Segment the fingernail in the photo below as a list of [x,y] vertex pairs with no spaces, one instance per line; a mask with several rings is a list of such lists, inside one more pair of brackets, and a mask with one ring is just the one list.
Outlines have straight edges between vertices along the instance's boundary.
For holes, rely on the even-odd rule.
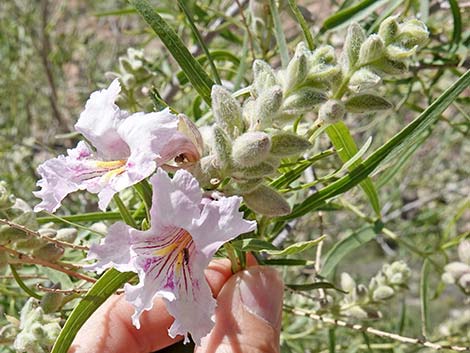
[[243,271],[239,273],[240,278],[238,285],[241,301],[246,310],[267,322],[273,327],[277,327],[281,319],[283,295],[283,282],[276,270],[264,267],[256,266]]

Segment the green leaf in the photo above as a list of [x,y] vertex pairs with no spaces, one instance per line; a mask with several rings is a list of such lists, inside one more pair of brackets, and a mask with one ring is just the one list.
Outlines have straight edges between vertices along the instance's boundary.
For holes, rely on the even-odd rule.
[[405,153],[413,146],[416,139],[428,130],[438,120],[442,113],[470,84],[470,71],[467,71],[450,87],[440,96],[424,111],[419,116],[391,138],[388,142],[378,149],[365,160],[358,165],[348,174],[308,197],[302,203],[295,205],[291,213],[277,219],[283,221],[299,217],[323,205],[324,201],[347,191],[362,181],[376,169],[379,165]]
[[342,293],[347,294],[347,292],[342,290],[333,285],[332,283],[328,282],[313,282],[315,283],[297,284],[286,284],[285,286],[295,291],[307,291],[319,289],[333,289]]
[[[344,122],[341,121],[329,126],[326,131],[336,150],[343,163],[348,163],[351,159],[355,159],[355,156],[359,156],[357,147],[353,138]],[[364,191],[370,202],[373,209],[378,217],[380,217],[380,203],[377,191],[371,179],[367,178],[359,184]],[[359,158],[347,167],[351,171],[361,163],[362,159]]]
[[95,283],[85,296],[74,309],[67,320],[56,341],[51,352],[52,353],[67,353],[70,346],[79,330],[86,321],[101,304],[125,283],[135,276],[135,273],[130,272],[122,273],[114,269],[110,269]]
[[448,0],[451,10],[453,18],[453,29],[452,42],[455,49],[455,51],[458,47],[461,39],[462,29],[462,23],[460,9],[457,0]]
[[336,243],[326,255],[320,274],[325,277],[329,275],[343,258],[351,252],[366,243],[375,238],[377,234],[376,230],[373,226],[367,225],[352,233],[343,239]]
[[252,251],[259,252],[263,250],[280,250],[271,243],[260,239],[254,238],[247,238],[249,239],[236,240],[231,242],[232,245],[235,249],[247,252]]
[[278,7],[275,0],[269,0],[271,13],[273,20],[274,27],[276,40],[278,45],[281,58],[282,67],[285,68],[287,67],[289,60],[289,55],[287,47],[287,44],[278,10]]
[[313,261],[302,259],[288,259],[282,258],[280,259],[267,259],[263,260],[262,265],[275,266],[307,266],[312,265],[315,263]]
[[295,0],[288,0],[289,5],[301,28],[303,32],[304,38],[306,42],[309,49],[310,50],[314,50],[315,48],[314,40],[306,21],[299,8]]
[[196,90],[210,107],[211,101],[211,88],[214,83],[210,78],[196,59],[191,54],[185,45],[175,32],[155,10],[148,0],[130,0],[131,3],[159,37],[170,52]]
[[388,2],[388,0],[363,0],[347,8],[341,10],[333,15],[329,17],[325,20],[321,29],[319,33],[323,33],[334,28],[341,28],[348,25],[352,22],[357,22],[367,17],[377,9]]
[[261,250],[264,252],[270,255],[279,256],[284,256],[297,254],[307,250],[308,249],[316,245],[325,238],[325,235],[313,240],[300,242],[293,244],[282,250]]
[[217,84],[221,85],[221,81],[216,67],[209,51],[200,33],[195,24],[191,15],[190,11],[186,5],[184,0],[178,0],[178,4],[182,10],[186,17],[188,21],[192,31],[198,42],[198,43],[204,52],[211,68],[215,80]]

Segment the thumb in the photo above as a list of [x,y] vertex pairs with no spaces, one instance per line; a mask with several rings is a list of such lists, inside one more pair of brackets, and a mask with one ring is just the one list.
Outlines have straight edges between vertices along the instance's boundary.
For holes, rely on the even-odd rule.
[[276,270],[267,267],[253,266],[232,276],[225,284],[217,298],[216,325],[210,334],[202,340],[201,346],[196,349],[195,353],[274,353],[279,352],[279,342],[283,295],[283,282]]

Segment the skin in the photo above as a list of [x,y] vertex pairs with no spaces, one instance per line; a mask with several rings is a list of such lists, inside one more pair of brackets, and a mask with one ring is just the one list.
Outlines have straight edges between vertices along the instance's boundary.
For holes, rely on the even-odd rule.
[[[217,299],[215,318],[216,325],[209,335],[202,339],[201,346],[195,348],[195,353],[279,353],[279,340],[281,321],[283,283],[275,269],[259,266],[251,266],[247,269],[232,275],[230,262],[225,259],[212,261],[206,270],[206,277],[213,294]],[[162,300],[156,298],[152,310],[143,313],[141,317],[141,329],[137,330],[132,324],[131,319],[134,309],[125,299],[123,295],[113,295],[101,306],[84,325],[77,335],[68,353],[146,353],[160,350],[182,340],[182,336],[172,340],[168,335],[168,329],[174,320],[168,313]],[[241,285],[245,288],[244,292],[239,290]],[[255,261],[249,258],[249,264]]]

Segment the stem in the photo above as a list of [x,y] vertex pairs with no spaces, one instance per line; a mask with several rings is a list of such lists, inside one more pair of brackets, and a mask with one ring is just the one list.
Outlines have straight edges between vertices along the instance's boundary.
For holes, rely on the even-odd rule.
[[376,329],[372,327],[366,326],[359,324],[354,324],[339,320],[322,316],[315,313],[285,305],[284,306],[285,310],[294,314],[311,318],[318,321],[329,324],[371,334],[380,337],[394,340],[403,343],[417,345],[437,350],[450,350],[458,352],[466,352],[470,350],[470,347],[440,344],[417,338],[408,337]]
[[10,261],[9,260],[10,264],[30,264],[39,265],[53,269],[57,271],[62,272],[70,276],[93,283],[97,280],[88,276],[66,268],[54,263],[22,253],[4,246],[0,245],[0,249],[18,258]]
[[10,265],[10,269],[12,273],[14,278],[19,286],[21,288],[28,294],[32,297],[37,298],[35,299],[41,300],[42,298],[43,297],[36,293],[27,286],[21,278],[16,270],[15,266],[11,264]]
[[237,256],[235,250],[231,244],[230,243],[226,243],[224,246],[224,247],[231,262],[231,265],[232,273],[237,273],[239,270],[240,272],[240,267]]

